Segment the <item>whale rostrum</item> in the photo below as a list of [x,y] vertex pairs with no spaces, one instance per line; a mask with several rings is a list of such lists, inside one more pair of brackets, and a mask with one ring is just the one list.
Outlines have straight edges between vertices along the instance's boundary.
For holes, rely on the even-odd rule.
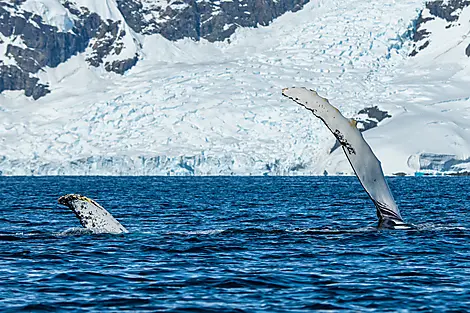
[[106,210],[96,202],[94,200],[78,194],[68,194],[58,198],[58,203],[67,206],[73,211],[83,227],[101,233],[111,233],[115,234],[124,233],[128,233],[128,230],[122,225]]
[[360,131],[356,128],[356,124],[355,120],[346,118],[340,113],[338,109],[331,105],[328,100],[318,95],[317,92],[301,87],[283,88],[282,94],[309,110],[324,123],[333,134],[339,142],[357,177],[367,193],[375,205],[379,222],[379,228],[407,229],[412,227],[403,221],[398,207],[389,188],[384,176],[380,162],[377,158],[368,144],[364,139]]

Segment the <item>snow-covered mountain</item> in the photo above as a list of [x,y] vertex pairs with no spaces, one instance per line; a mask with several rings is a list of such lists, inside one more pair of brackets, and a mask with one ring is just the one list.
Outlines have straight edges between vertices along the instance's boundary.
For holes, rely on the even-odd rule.
[[0,92],[7,90],[24,90],[26,95],[37,99],[49,93],[48,82],[38,82],[37,73],[47,67],[54,68],[78,54],[82,54],[90,66],[97,67],[104,65],[104,70],[122,74],[136,64],[141,53],[143,35],[159,34],[170,40],[189,38],[196,40],[203,38],[214,41],[227,39],[239,26],[252,27],[269,24],[274,18],[290,10],[295,11],[301,8],[307,0],[264,0],[246,1],[232,0],[228,1],[186,0],[99,0],[1,0],[0,5],[0,56]]
[[467,1],[438,1],[427,3],[416,0],[400,1],[316,0],[304,5],[305,1],[178,1],[122,0],[90,1],[17,0],[0,3],[0,91],[0,169],[3,175],[99,174],[104,175],[271,175],[353,174],[341,150],[335,148],[335,139],[316,117],[280,96],[281,87],[304,86],[316,89],[347,116],[357,118],[366,138],[381,161],[386,174],[449,173],[470,171],[470,142],[469,121],[470,95],[469,78],[470,10]]

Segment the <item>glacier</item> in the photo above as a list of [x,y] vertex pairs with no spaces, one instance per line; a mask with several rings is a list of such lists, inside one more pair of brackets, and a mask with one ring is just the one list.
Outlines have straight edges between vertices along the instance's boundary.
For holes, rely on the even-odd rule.
[[[309,3],[300,11],[285,14],[266,27],[237,29],[230,39],[223,42],[194,41],[189,39],[169,41],[159,35],[143,36],[129,32],[138,42],[130,51],[139,50],[142,59],[122,76],[86,64],[86,53],[73,56],[65,63],[38,73],[39,80],[50,82],[51,93],[37,100],[32,100],[19,91],[7,91],[0,94],[0,170],[2,175],[324,175],[354,175],[340,148],[330,152],[335,140],[318,120],[282,97],[281,88],[293,86],[304,86],[316,90],[349,117],[356,117],[361,110],[376,106],[391,115],[363,134],[382,163],[385,174],[412,175],[416,173],[454,173],[470,171],[470,117],[469,58],[460,47],[470,44],[469,7],[461,10],[462,24],[449,29],[431,24],[431,44],[414,56],[409,56],[414,47],[407,36],[425,2],[416,0],[398,1],[317,0]],[[446,41],[449,30],[455,39],[447,45],[439,44]],[[115,8],[100,8],[104,12],[116,12]],[[115,1],[106,1],[109,6],[115,5]],[[61,27],[67,27],[66,16],[64,21]]]

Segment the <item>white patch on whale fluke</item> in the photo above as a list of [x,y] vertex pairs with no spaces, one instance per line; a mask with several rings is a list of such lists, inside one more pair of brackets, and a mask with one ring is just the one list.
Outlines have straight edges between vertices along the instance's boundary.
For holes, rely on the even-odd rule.
[[380,162],[375,155],[357,128],[354,120],[345,118],[339,111],[339,110],[330,104],[327,99],[320,97],[315,91],[304,88],[293,87],[283,89],[282,94],[291,99],[313,113],[316,117],[320,118],[338,140],[356,175],[364,188],[374,203],[377,209],[377,215],[379,219],[379,227],[399,229],[408,229],[411,227],[404,223],[392,194],[385,179]]
[[59,198],[58,202],[70,208],[75,214],[84,228],[91,230],[95,233],[110,233],[115,234],[124,233],[128,233],[128,230],[122,225],[106,210],[93,200],[81,195],[75,194],[69,194]]

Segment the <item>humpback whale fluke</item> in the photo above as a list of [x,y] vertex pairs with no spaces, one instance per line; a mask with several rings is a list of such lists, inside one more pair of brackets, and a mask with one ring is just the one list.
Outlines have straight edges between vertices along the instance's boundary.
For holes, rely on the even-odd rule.
[[367,193],[372,200],[376,208],[379,221],[378,228],[409,229],[412,227],[403,221],[396,203],[385,179],[380,162],[375,155],[357,128],[354,120],[345,118],[338,109],[331,105],[328,100],[319,96],[315,91],[304,88],[293,87],[283,89],[282,94],[291,99],[313,113],[316,117],[320,118],[338,140],[357,177]]
[[101,233],[128,233],[128,230],[123,226],[106,210],[93,200],[81,195],[75,194],[68,194],[58,198],[58,203],[69,207],[75,214],[84,228],[94,230]]

